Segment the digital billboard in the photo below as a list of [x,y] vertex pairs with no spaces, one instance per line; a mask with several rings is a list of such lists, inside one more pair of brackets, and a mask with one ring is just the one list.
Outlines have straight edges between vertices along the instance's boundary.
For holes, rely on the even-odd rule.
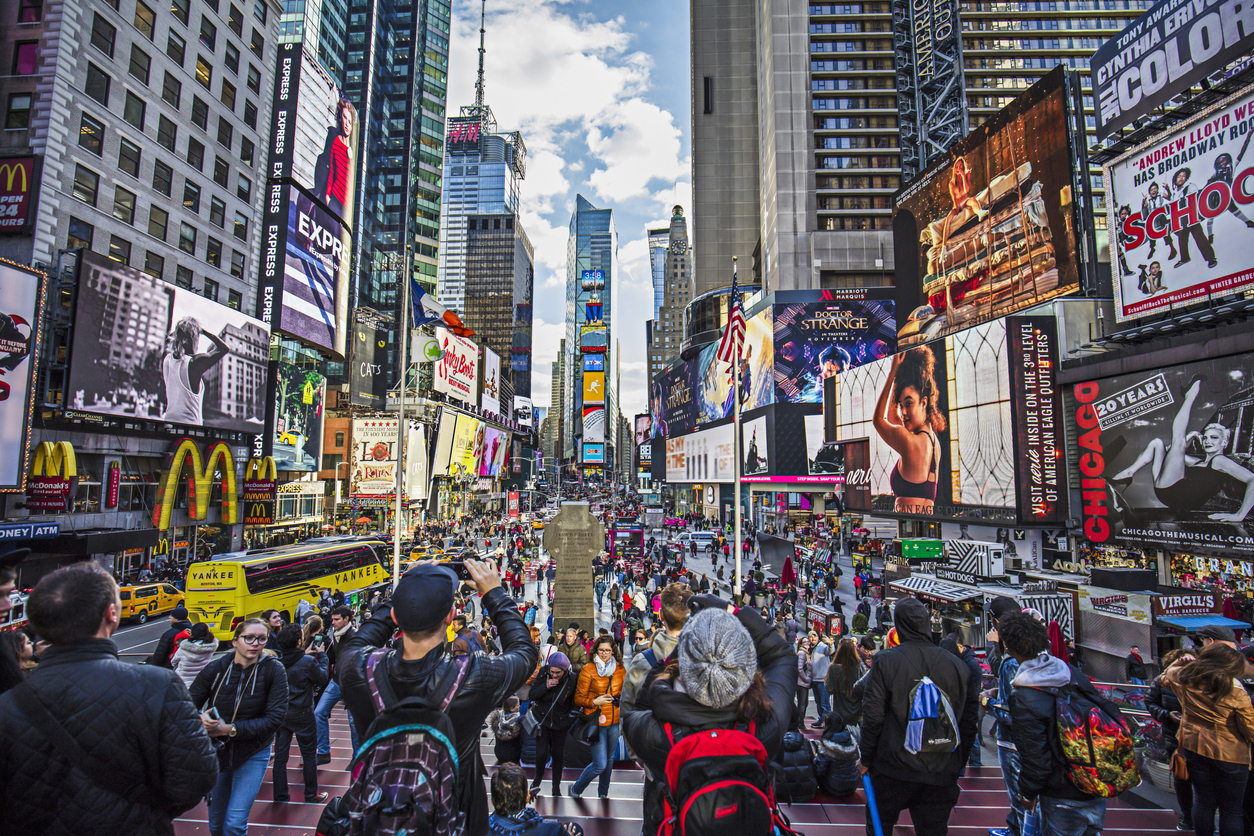
[[0,157],[0,232],[7,233],[22,232],[29,229],[34,217],[34,196],[37,192],[41,158],[30,156],[21,157]]
[[143,419],[213,429],[254,433],[263,432],[269,358],[269,328],[260,320],[85,249],[80,258],[66,407],[79,411]]
[[410,500],[426,500],[429,494],[430,474],[428,464],[427,426],[420,421],[411,419],[408,423],[405,452],[405,492]]
[[441,409],[436,435],[435,452],[432,459],[431,470],[431,476],[449,476],[449,469],[456,431],[457,413],[450,409]]
[[484,436],[484,446],[478,464],[478,475],[486,477],[496,477],[499,473],[501,461],[504,456],[504,451],[508,449],[508,433],[485,425]]
[[583,446],[583,455],[582,460],[583,464],[602,465],[605,463],[605,443],[585,443]]
[[582,377],[582,400],[586,403],[605,403],[605,372],[585,372]]
[[0,490],[21,490],[26,478],[28,451],[28,438],[34,394],[33,377],[38,364],[37,347],[43,304],[43,273],[0,260]]
[[893,229],[896,272],[898,347],[899,351],[1007,315],[1079,288],[1079,271],[1073,218],[1072,159],[1067,127],[1068,109],[1063,70],[1059,66],[951,148],[894,198]]
[[696,421],[698,425],[733,416],[734,406],[729,365],[717,359],[718,341],[705,346],[692,361],[692,376],[695,386],[695,400]]
[[441,326],[436,326],[436,338],[442,352],[440,359],[435,363],[434,384],[435,390],[470,405],[475,405],[478,382],[478,363],[479,349],[473,341],[456,335]]
[[652,438],[651,424],[652,424],[651,416],[647,414],[638,414],[634,416],[634,442],[637,446],[647,444]]
[[275,362],[276,376],[273,457],[279,470],[288,471],[315,471],[320,469],[325,381],[317,363],[294,363],[281,359]]
[[665,444],[665,479],[667,483],[729,483],[734,481],[734,427],[730,423],[684,435],[668,437]]
[[1096,107],[1096,136],[1099,141],[1162,106],[1200,81],[1254,51],[1254,18],[1249,5],[1241,0],[1201,3],[1182,3],[1177,0],[1159,0],[1121,32],[1105,40],[1089,60]]
[[791,297],[813,297],[813,292],[776,293],[772,319],[774,346],[774,403],[822,403],[823,380],[852,368],[894,354],[896,342],[894,308],[891,289],[830,289],[818,291],[822,299],[788,302]]
[[1065,409],[1075,420],[1079,432],[1072,448],[1079,479],[1084,536],[1091,542],[1140,549],[1148,545],[1254,555],[1254,380],[1254,357],[1236,355],[1081,382],[1067,387]]
[[448,473],[454,476],[476,474],[477,464],[483,445],[486,425],[472,416],[458,412],[450,457]]
[[500,395],[501,375],[500,358],[495,352],[485,346],[482,350],[483,362],[483,387],[481,397],[481,408],[489,413],[501,415]]
[[1254,88],[1249,87],[1217,108],[1164,134],[1105,166],[1111,235],[1116,318],[1122,321],[1237,292],[1254,284],[1249,254],[1254,238],[1254,159],[1244,157],[1254,134]]
[[513,414],[514,420],[523,426],[529,427],[533,426],[534,420],[533,404],[531,398],[517,395],[514,398]]
[[606,426],[606,408],[602,406],[593,406],[585,405],[582,410],[582,436],[584,442],[604,442]]
[[868,468],[872,510],[877,513],[970,520],[1016,521],[1015,457],[1005,320],[997,320],[850,370],[829,384],[824,410],[835,412],[835,442],[869,439]]
[[378,409],[386,406],[387,388],[387,332],[378,328],[375,321],[360,318],[354,321],[350,353],[350,402],[354,405]]
[[394,493],[396,484],[398,420],[385,418],[353,419],[352,478],[354,494],[374,495]]
[[696,422],[696,405],[694,397],[693,369],[689,363],[679,362],[655,375],[650,391],[650,410],[653,437],[658,438],[685,433],[692,429]]
[[608,345],[608,333],[603,321],[599,320],[593,323],[585,323],[580,325],[580,339],[579,346],[582,352],[592,352],[603,353],[607,351]]
[[1049,316],[1018,316],[1007,319],[1008,359],[1014,424],[1017,500],[1020,522],[1064,524],[1068,515],[1068,490],[1066,470],[1062,391],[1055,378],[1060,369],[1056,320]]

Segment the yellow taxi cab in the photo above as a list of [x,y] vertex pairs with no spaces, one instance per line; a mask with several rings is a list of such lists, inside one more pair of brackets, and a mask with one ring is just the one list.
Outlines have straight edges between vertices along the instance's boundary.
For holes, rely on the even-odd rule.
[[183,604],[185,597],[184,593],[167,583],[156,583],[122,587],[120,591],[122,608],[121,619],[135,618],[141,625],[151,618],[168,612]]
[[536,519],[532,521],[532,525],[533,529],[538,530],[542,530],[545,526],[545,522],[540,519]]

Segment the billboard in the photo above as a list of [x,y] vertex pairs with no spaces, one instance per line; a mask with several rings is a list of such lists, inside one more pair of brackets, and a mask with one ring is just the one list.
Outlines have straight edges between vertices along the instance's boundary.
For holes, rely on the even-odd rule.
[[352,464],[352,492],[356,494],[377,495],[394,493],[396,483],[398,420],[385,418],[353,419],[352,428],[353,435]]
[[580,325],[580,339],[579,346],[582,352],[590,352],[603,353],[607,351],[608,345],[608,332],[603,321],[599,320],[593,323],[584,323]]
[[856,368],[843,374],[827,387],[829,395],[823,409],[836,415],[834,442],[869,440],[868,462],[872,510],[877,513],[968,520],[1016,522],[1015,458],[1005,320],[997,320]]
[[604,442],[606,426],[606,408],[602,406],[591,406],[585,405],[582,410],[582,434],[584,442]]
[[501,415],[500,392],[501,377],[500,358],[496,353],[485,346],[482,350],[483,362],[483,386],[481,398],[481,408],[486,411],[497,415]]
[[1106,40],[1089,61],[1096,103],[1096,136],[1099,141],[1162,106],[1200,81],[1254,51],[1254,18],[1249,5],[1241,0],[1192,4],[1171,0],[1159,0],[1120,33]]
[[441,358],[435,363],[434,386],[435,390],[446,394],[455,399],[471,405],[475,405],[478,383],[478,363],[479,349],[473,341],[453,334],[445,328],[436,326],[436,338],[442,350]]
[[1078,425],[1078,436],[1073,447],[1080,484],[1084,535],[1091,542],[1139,549],[1152,545],[1254,556],[1254,408],[1254,357],[1236,355],[1082,382],[1067,387],[1065,408]]
[[405,483],[405,493],[411,501],[427,499],[429,494],[430,474],[428,463],[427,428],[423,422],[411,419],[408,423],[406,442]]
[[1254,239],[1254,160],[1243,158],[1254,135],[1254,88],[1249,88],[1198,119],[1187,122],[1106,166],[1110,228],[1117,255],[1112,261],[1117,319],[1121,321],[1236,292],[1254,283],[1248,255]]
[[68,383],[68,408],[80,411],[222,430],[256,433],[263,432],[269,356],[270,330],[262,321],[87,250],[81,251]]
[[534,414],[532,401],[530,397],[518,396],[514,396],[513,414],[514,420],[524,427],[531,427],[534,423]]
[[666,438],[665,479],[667,483],[730,483],[734,481],[734,425],[725,424],[686,435]]
[[448,475],[474,475],[477,470],[477,464],[483,444],[485,425],[477,419],[464,413],[458,413],[452,444],[448,469]]
[[508,449],[508,433],[485,425],[484,442],[478,465],[478,475],[486,477],[494,477],[499,475],[501,464]]
[[582,378],[583,382],[582,399],[584,403],[605,403],[605,372],[584,372]]
[[582,359],[583,367],[584,371],[605,371],[605,354],[585,354]]
[[436,434],[435,452],[431,463],[431,476],[444,476],[449,475],[449,468],[456,431],[457,413],[450,409],[442,409]]
[[39,172],[39,158],[31,156],[22,157],[0,157],[0,233],[22,232],[29,229],[34,217],[33,206]]
[[605,462],[605,443],[585,443],[583,446],[583,452],[582,463],[593,465],[603,465]]
[[20,490],[25,482],[28,453],[28,435],[31,423],[34,392],[33,379],[37,364],[38,335],[43,305],[43,273],[0,260],[0,490]]
[[1067,103],[1063,71],[1059,66],[957,144],[894,198],[893,229],[896,271],[898,350],[908,348],[1015,312],[1079,288],[1079,274],[1073,218],[1072,164],[1067,125]]
[[354,405],[380,409],[386,405],[387,389],[387,332],[378,328],[376,322],[358,318],[353,324],[350,354],[350,402]]
[[317,364],[298,364],[281,359],[273,364],[276,368],[275,411],[274,424],[275,432],[272,455],[279,469],[283,471],[316,471],[320,468],[324,403],[325,377],[319,372]]
[[695,386],[695,403],[696,421],[697,425],[733,416],[734,410],[731,380],[728,365],[717,358],[718,341],[705,346],[692,361],[692,376]]
[[650,411],[653,437],[657,438],[689,432],[696,424],[696,404],[694,398],[694,377],[692,365],[681,361],[655,375],[650,391]]
[[1064,457],[1065,443],[1063,427],[1062,391],[1055,378],[1060,367],[1056,320],[1050,316],[1010,317],[1007,321],[1008,359],[1013,415],[1017,502],[1020,522],[1065,524],[1068,514],[1068,489]]
[[634,417],[634,443],[638,446],[646,444],[652,439],[652,431],[651,426],[652,420],[650,414],[636,414]]

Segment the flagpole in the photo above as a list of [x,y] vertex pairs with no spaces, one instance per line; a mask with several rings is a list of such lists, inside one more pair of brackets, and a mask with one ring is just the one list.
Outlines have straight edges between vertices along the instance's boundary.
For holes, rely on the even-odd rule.
[[394,537],[393,552],[393,590],[399,585],[401,558],[402,494],[405,467],[405,403],[407,390],[408,352],[407,340],[410,323],[410,285],[412,278],[409,261],[413,245],[407,245],[404,260],[404,274],[402,282],[403,301],[400,318],[400,348],[398,366],[400,371],[396,469]]
[[[741,516],[741,406],[739,394],[741,352],[741,340],[737,340],[732,378],[734,413],[734,538],[736,552],[734,600],[739,601],[742,591],[742,560],[743,548],[741,538],[742,521]],[[734,297],[739,297],[737,277],[737,257],[733,255],[733,281]],[[733,307],[740,304],[739,298],[733,298],[731,302]],[[732,314],[732,308],[729,308],[729,318]]]

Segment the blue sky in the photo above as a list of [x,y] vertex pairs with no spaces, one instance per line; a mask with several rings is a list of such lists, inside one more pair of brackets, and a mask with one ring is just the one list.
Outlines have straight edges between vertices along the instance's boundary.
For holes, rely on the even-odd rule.
[[[487,0],[486,102],[492,107],[501,130],[521,130],[528,149],[527,176],[523,183],[522,222],[536,250],[533,398],[537,406],[549,406],[550,366],[564,332],[565,257],[569,222],[577,193],[599,207],[615,209],[622,269],[617,327],[621,350],[621,409],[628,418],[645,409],[647,376],[644,323],[651,315],[652,297],[645,229],[668,225],[672,204],[683,204],[691,226],[690,70],[688,4],[666,0],[510,0]],[[454,0],[449,80],[448,114],[455,115],[461,105],[473,103],[481,3],[477,0]]]

